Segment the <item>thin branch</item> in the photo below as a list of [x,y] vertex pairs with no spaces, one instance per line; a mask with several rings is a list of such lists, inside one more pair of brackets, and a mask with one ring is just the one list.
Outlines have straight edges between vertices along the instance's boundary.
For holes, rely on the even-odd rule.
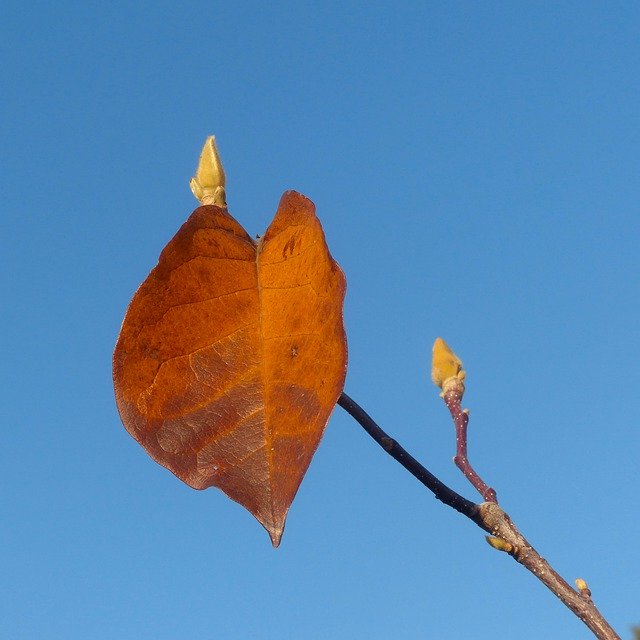
[[337,403],[350,414],[381,447],[433,493],[436,498],[469,518],[482,527],[479,515],[479,506],[463,497],[447,486],[431,473],[412,456],[395,440],[386,434],[368,414],[353,400],[343,392]]
[[337,403],[350,414],[381,447],[432,492],[436,498],[466,516],[491,535],[487,540],[493,547],[506,552],[526,568],[549,588],[574,614],[580,618],[596,637],[602,640],[622,640],[600,613],[591,599],[591,595],[584,581],[580,581],[582,588],[577,590],[572,588],[527,541],[518,530],[510,518],[496,502],[488,501],[478,505],[462,497],[443,483],[416,460],[394,439],[387,435],[367,413],[350,397],[343,392]]
[[454,463],[477,490],[486,502],[497,502],[496,491],[487,485],[473,468],[468,460],[467,447],[467,430],[469,418],[469,411],[462,408],[461,404],[464,391],[464,383],[458,377],[453,377],[444,384],[442,397],[452,416],[456,432],[456,454],[454,458]]

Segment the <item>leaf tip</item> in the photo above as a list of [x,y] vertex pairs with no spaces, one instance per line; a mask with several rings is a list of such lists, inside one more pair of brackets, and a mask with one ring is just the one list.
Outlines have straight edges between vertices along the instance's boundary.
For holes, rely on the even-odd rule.
[[274,549],[278,548],[281,542],[282,534],[283,536],[284,527],[280,526],[278,527],[272,527],[267,529],[271,540],[272,545]]
[[214,136],[208,136],[201,151],[198,165],[195,176],[190,180],[190,187],[195,197],[203,204],[212,204],[220,206],[226,206],[225,188],[226,182],[226,177]]
[[434,342],[432,353],[432,359],[431,378],[434,384],[442,389],[447,381],[453,377],[460,381],[464,379],[465,375],[462,362],[443,339],[439,337]]

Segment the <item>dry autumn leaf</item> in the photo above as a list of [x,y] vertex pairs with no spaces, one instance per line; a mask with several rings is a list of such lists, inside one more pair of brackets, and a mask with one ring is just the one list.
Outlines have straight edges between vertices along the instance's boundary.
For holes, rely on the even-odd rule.
[[329,253],[313,203],[298,192],[285,192],[272,224],[257,244],[222,206],[208,205],[197,208],[160,255],[159,262],[136,293],[129,307],[114,352],[114,384],[118,408],[125,427],[150,455],[193,488],[218,487],[234,500],[245,506],[268,531],[274,546],[278,546],[289,509],[343,387],[346,371],[346,344],[342,315],[346,278]]

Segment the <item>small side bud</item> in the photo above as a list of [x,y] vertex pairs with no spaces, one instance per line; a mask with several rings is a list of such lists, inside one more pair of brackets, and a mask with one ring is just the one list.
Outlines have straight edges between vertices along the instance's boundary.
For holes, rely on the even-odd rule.
[[222,207],[226,206],[226,199],[225,190],[226,178],[219,153],[216,144],[214,136],[209,136],[206,140],[201,153],[195,176],[190,180],[190,187],[195,197],[203,204],[214,204]]
[[581,578],[577,578],[575,581],[576,586],[581,595],[585,597],[590,598],[591,596],[591,592],[587,585],[586,581]]
[[465,373],[462,362],[442,338],[438,337],[434,343],[432,353],[432,360],[431,377],[434,384],[444,390],[445,383],[452,378],[460,382],[465,379]]
[[506,541],[500,538],[492,536],[486,536],[485,538],[488,544],[495,549],[503,552],[511,554],[514,550],[514,546]]

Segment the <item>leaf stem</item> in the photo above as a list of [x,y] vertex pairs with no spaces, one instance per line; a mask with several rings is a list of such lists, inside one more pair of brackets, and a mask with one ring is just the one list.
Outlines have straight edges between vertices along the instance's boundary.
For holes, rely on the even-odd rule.
[[619,636],[598,610],[590,596],[585,598],[585,589],[573,589],[529,543],[519,531],[511,519],[495,501],[488,501],[478,505],[466,499],[448,487],[409,454],[396,440],[392,438],[351,398],[343,392],[338,400],[338,404],[353,417],[380,446],[426,487],[441,501],[467,517],[492,536],[495,536],[505,544],[496,544],[495,539],[488,541],[493,547],[504,551],[528,570],[555,594],[592,632],[600,640],[620,640]]
[[460,495],[442,482],[422,465],[412,456],[394,439],[389,436],[356,402],[343,392],[338,400],[338,404],[353,417],[382,448],[434,494],[437,499],[466,516],[481,526],[481,520],[479,516],[479,506]]

